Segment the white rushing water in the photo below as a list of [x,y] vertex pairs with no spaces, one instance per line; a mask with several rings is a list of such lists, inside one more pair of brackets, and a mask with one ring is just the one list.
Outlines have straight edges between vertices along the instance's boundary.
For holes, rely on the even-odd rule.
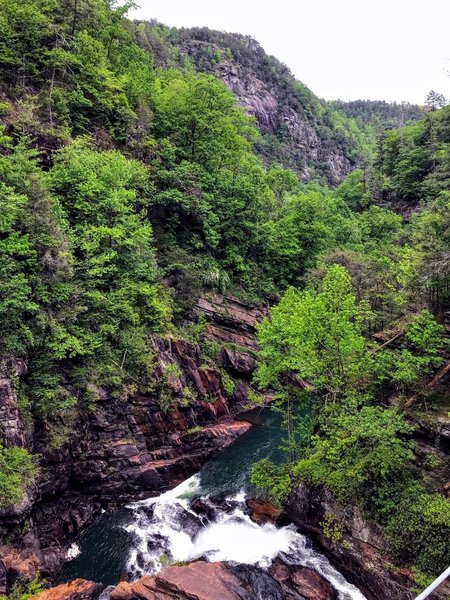
[[329,562],[326,558],[314,550],[306,537],[298,533],[294,525],[278,527],[270,523],[258,525],[251,520],[247,513],[244,492],[230,496],[218,504],[207,497],[201,497],[202,515],[191,508],[192,498],[201,496],[200,478],[197,474],[177,487],[157,497],[131,504],[128,508],[133,511],[133,519],[125,528],[133,537],[135,541],[127,561],[127,569],[135,578],[147,573],[154,574],[170,562],[185,562],[201,558],[210,562],[228,561],[268,568],[278,555],[286,563],[312,568],[330,582],[338,594],[339,600],[365,600],[363,594],[346,580]]

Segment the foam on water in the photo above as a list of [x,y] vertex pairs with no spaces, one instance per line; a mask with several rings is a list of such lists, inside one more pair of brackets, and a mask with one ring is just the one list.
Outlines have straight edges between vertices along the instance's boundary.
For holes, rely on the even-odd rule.
[[78,544],[76,543],[72,543],[67,550],[66,555],[66,560],[72,560],[77,557],[81,554],[81,550]]
[[228,561],[268,568],[279,555],[285,562],[312,568],[328,580],[337,592],[340,600],[366,600],[361,592],[347,581],[329,562],[326,558],[315,551],[306,537],[298,533],[293,525],[278,528],[272,524],[257,525],[248,516],[245,503],[246,496],[244,491],[228,497],[218,505],[210,501],[207,496],[201,498],[202,505],[208,509],[208,514],[198,514],[191,509],[191,500],[201,494],[199,476],[194,476],[184,482],[176,488],[158,497],[135,503],[128,507],[133,511],[133,520],[124,528],[134,536],[135,542],[128,558],[127,569],[135,578],[147,573],[154,574],[169,562],[185,562],[201,558],[211,562]]

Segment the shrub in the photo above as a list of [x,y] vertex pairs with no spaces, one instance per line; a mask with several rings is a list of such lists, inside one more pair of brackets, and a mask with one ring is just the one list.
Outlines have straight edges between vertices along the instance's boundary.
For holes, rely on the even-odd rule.
[[282,502],[286,499],[291,489],[291,480],[287,465],[278,465],[267,459],[262,459],[253,465],[250,474],[250,482],[260,491],[268,495],[269,499],[277,506],[281,506]]
[[5,448],[0,445],[0,508],[5,508],[22,500],[26,487],[34,481],[37,471],[33,458],[26,449],[17,447]]

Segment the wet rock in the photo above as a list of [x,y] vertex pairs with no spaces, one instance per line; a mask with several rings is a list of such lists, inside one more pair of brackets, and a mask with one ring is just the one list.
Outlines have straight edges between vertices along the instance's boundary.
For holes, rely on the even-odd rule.
[[227,569],[241,581],[241,589],[239,595],[243,600],[257,600],[261,598],[273,600],[285,600],[286,597],[280,584],[271,577],[268,573],[261,569],[252,565],[246,565],[227,563]]
[[184,566],[176,567],[168,567],[156,576],[146,576],[133,583],[121,582],[110,595],[110,600],[161,600],[170,598],[176,600],[242,600],[236,591],[240,588],[239,579],[229,572],[222,563],[206,563],[201,560]]
[[306,600],[334,600],[338,597],[329,583],[320,575],[311,569],[305,567],[293,565],[288,565],[280,560],[276,560],[269,570],[270,575],[279,583],[284,591],[292,598],[303,598]]
[[201,498],[195,500],[191,506],[191,509],[197,514],[204,517],[209,521],[213,521],[216,514],[216,510],[215,506],[211,504],[212,503]]
[[319,575],[307,568],[286,565],[279,560],[269,572],[252,565],[239,565],[232,563],[209,563],[200,560],[180,567],[167,567],[155,576],[145,576],[132,583],[122,582],[110,593],[110,600],[160,600],[169,598],[177,600],[335,600],[336,596],[330,585]]
[[245,502],[250,511],[250,517],[255,523],[262,524],[269,521],[270,522],[276,523],[281,515],[281,511],[274,506],[268,502],[264,502],[257,500],[253,499],[249,499]]

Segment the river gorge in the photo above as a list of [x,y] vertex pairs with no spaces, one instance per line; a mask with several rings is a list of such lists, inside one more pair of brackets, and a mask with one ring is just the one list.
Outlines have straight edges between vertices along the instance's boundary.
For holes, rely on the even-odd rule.
[[[206,464],[201,471],[162,495],[133,503],[111,514],[106,514],[74,540],[69,540],[68,553],[73,557],[65,563],[59,578],[60,584],[79,577],[113,586],[123,577],[133,581],[145,575],[154,575],[170,564],[182,564],[196,560],[253,566],[263,580],[276,560],[293,567],[305,567],[314,571],[330,584],[338,600],[362,600],[366,597],[354,586],[349,583],[293,524],[276,524],[272,522],[255,523],[251,518],[247,502],[250,492],[247,479],[251,464],[262,458],[281,460],[279,415],[267,409],[249,414],[254,426],[218,456]],[[265,580],[267,599],[279,597],[275,593],[282,593],[280,585],[273,579],[270,588]]]

